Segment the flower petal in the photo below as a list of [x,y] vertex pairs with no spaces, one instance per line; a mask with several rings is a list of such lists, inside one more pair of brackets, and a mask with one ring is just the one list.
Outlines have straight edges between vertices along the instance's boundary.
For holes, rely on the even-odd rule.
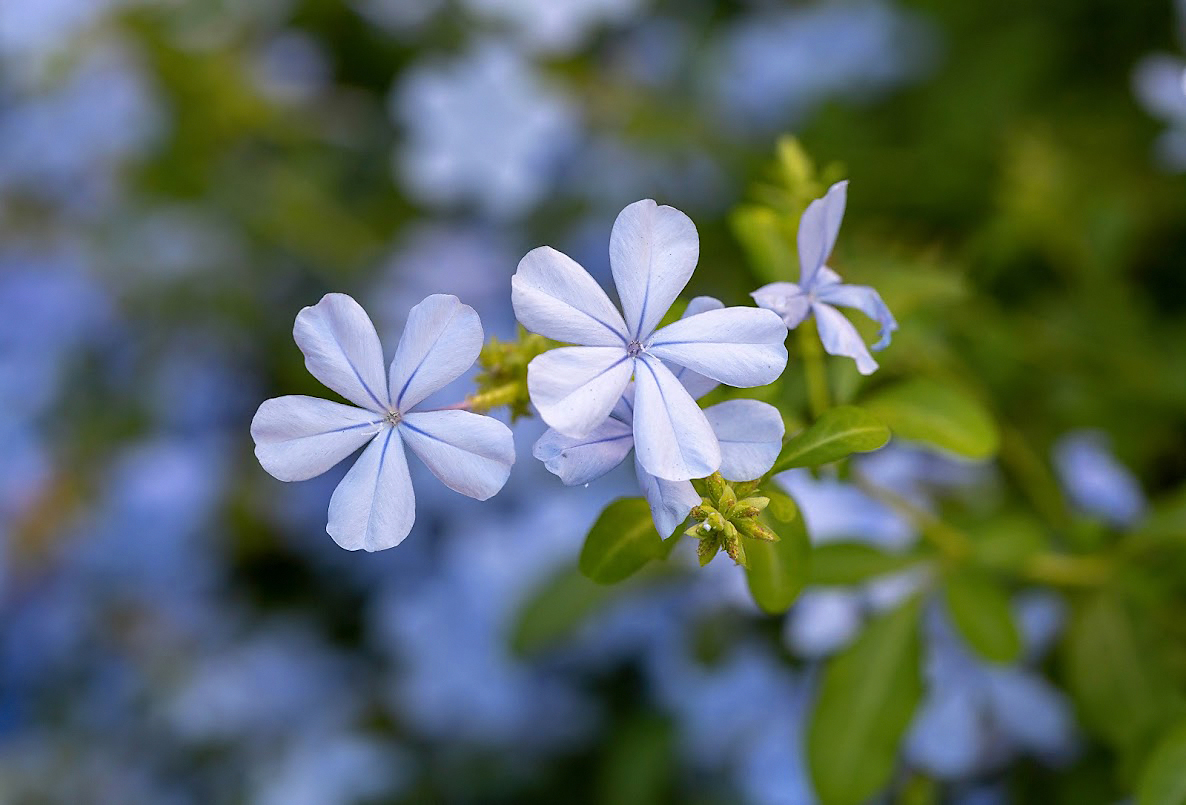
[[693,507],[700,504],[701,498],[690,481],[669,481],[650,475],[635,457],[635,468],[641,490],[649,505],[656,528],[660,536],[664,538],[671,536],[687,517]]
[[688,393],[661,361],[652,356],[644,356],[636,362],[634,437],[638,460],[647,472],[665,480],[678,481],[705,477],[718,469],[721,457],[719,444],[706,417]]
[[781,319],[773,312],[758,308],[732,307],[707,312],[674,322],[656,333],[648,351],[655,356],[693,370],[725,384],[741,387],[766,385],[776,379],[784,370],[788,357],[784,342],[787,330]]
[[506,482],[515,459],[513,439],[510,429],[503,423],[491,417],[460,410],[408,413],[397,427],[405,443],[428,467],[435,476],[451,489],[478,500],[485,500],[496,494]]
[[[713,390],[719,385],[717,381],[695,372],[687,367],[673,365],[668,367],[694,399],[699,399]],[[724,304],[715,298],[706,296],[699,296],[691,300],[681,318],[687,318],[711,310],[724,309]]]
[[512,280],[512,301],[516,316],[527,330],[553,339],[588,346],[624,345],[627,339],[626,323],[609,298],[587,271],[566,255],[549,247],[539,247],[528,253],[520,262]]
[[330,501],[327,531],[338,545],[348,550],[378,551],[396,546],[409,534],[415,518],[415,499],[402,442],[395,428],[389,428],[378,438],[374,439],[335,489]]
[[471,367],[481,351],[484,335],[478,314],[455,296],[435,293],[411,308],[390,369],[390,393],[396,410],[406,412],[431,394],[454,380]]
[[737,399],[723,402],[705,409],[704,413],[718,438],[722,457],[720,471],[726,480],[741,481],[759,478],[773,466],[781,449],[784,426],[779,410],[768,404],[752,399]]
[[787,329],[794,329],[810,314],[810,301],[797,284],[785,282],[776,282],[764,286],[750,294],[759,307],[771,310],[780,315]]
[[386,413],[390,406],[381,344],[373,324],[361,306],[350,296],[338,293],[326,294],[316,305],[302,309],[296,318],[293,337],[305,356],[307,370],[326,386],[358,405],[373,411]]
[[531,399],[545,423],[566,435],[579,438],[588,434],[608,416],[629,382],[633,371],[633,361],[621,347],[567,347],[550,350],[534,358],[528,366],[528,388]]
[[585,437],[581,438],[568,437],[553,429],[548,429],[537,442],[533,450],[533,455],[544,463],[548,470],[559,477],[563,483],[570,486],[588,483],[602,476],[620,464],[633,447],[633,427],[614,418],[608,418]]
[[853,358],[856,362],[858,370],[863,375],[872,374],[878,367],[857,330],[839,311],[829,305],[817,302],[811,306],[817,321],[819,334],[824,348],[829,354]]
[[305,396],[292,395],[263,401],[252,420],[251,433],[256,444],[255,453],[264,469],[280,481],[297,481],[310,479],[326,472],[379,433],[385,423],[374,412],[326,400]]
[[610,248],[611,269],[631,338],[642,340],[651,333],[691,278],[699,256],[698,234],[692,221],[683,213],[673,207],[657,205],[653,200],[647,199],[628,205],[618,216],[611,231]]
[[837,284],[821,287],[818,291],[818,297],[822,302],[857,309],[879,324],[879,341],[871,347],[874,351],[882,349],[890,343],[892,333],[898,329],[896,321],[877,291],[869,286]]
[[817,270],[823,266],[832,253],[846,206],[847,181],[842,181],[833,185],[822,199],[818,199],[809,204],[801,218],[798,235],[798,247],[800,262],[800,287],[809,290],[813,287]]

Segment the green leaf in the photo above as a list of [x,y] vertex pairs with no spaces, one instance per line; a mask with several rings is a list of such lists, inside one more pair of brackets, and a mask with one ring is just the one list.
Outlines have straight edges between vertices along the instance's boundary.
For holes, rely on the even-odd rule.
[[1139,774],[1136,790],[1136,805],[1180,805],[1186,801],[1186,721],[1179,724],[1161,739],[1145,762]]
[[618,590],[593,583],[574,567],[569,567],[546,580],[534,592],[520,610],[517,621],[512,629],[510,642],[513,650],[525,654],[545,649],[561,642],[575,632],[582,622],[617,595]]
[[770,614],[780,614],[788,610],[806,584],[810,571],[811,549],[810,541],[802,517],[797,517],[791,523],[780,524],[775,529],[768,519],[766,524],[778,533],[780,539],[775,542],[745,538],[744,544],[747,560],[746,576],[751,595],[762,610]]
[[887,553],[866,543],[854,542],[831,542],[816,547],[812,552],[810,582],[816,585],[852,585],[905,568],[919,561],[917,556]]
[[941,448],[971,459],[985,459],[995,454],[999,446],[999,432],[990,414],[978,400],[963,390],[931,379],[920,378],[903,382],[878,393],[864,401],[865,407],[888,426],[895,435]]
[[1023,644],[1006,591],[986,575],[972,570],[955,572],[945,580],[944,595],[949,613],[956,627],[968,644],[987,660],[998,663],[1010,663],[1020,656]]
[[851,406],[838,406],[827,411],[808,427],[789,440],[784,446],[770,474],[775,474],[796,467],[818,466],[838,460],[855,452],[866,452],[878,449],[886,444],[890,436],[890,430],[875,417],[863,409]]
[[664,555],[664,545],[654,527],[649,507],[644,498],[625,498],[611,503],[601,514],[587,536],[579,558],[579,569],[586,577],[600,584],[613,584],[628,578],[649,562]]
[[797,258],[793,250],[793,233],[788,231],[782,216],[771,208],[757,205],[744,205],[736,208],[729,216],[729,223],[735,237],[741,245],[746,255],[753,274],[761,282],[791,281],[797,264]]
[[614,740],[605,742],[604,758],[596,778],[597,797],[593,801],[607,805],[649,805],[656,802],[670,801],[673,785],[673,776],[678,766],[675,762],[675,736],[671,724],[661,717],[643,712],[615,730]]
[[895,770],[900,745],[923,692],[920,670],[919,600],[915,598],[896,611],[871,621],[856,642],[828,662],[820,687],[819,696],[806,733],[808,761],[818,797],[824,805],[860,805],[885,789]]
[[1023,566],[1029,558],[1043,549],[1047,540],[1041,526],[1031,518],[1018,516],[1006,516],[976,527],[972,531],[972,547],[974,560],[983,567],[998,570],[1015,570]]
[[799,517],[798,507],[794,500],[789,496],[777,490],[763,490],[760,494],[768,498],[770,502],[766,510],[767,514],[775,520],[781,523],[791,523]]

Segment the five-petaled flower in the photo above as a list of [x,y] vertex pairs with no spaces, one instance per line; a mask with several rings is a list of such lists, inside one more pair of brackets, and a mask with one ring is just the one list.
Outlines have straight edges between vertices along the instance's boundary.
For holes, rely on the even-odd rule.
[[451,295],[434,294],[412,308],[389,371],[385,371],[382,347],[373,324],[361,306],[346,294],[328,294],[316,305],[304,308],[295,319],[294,336],[311,374],[360,408],[306,396],[287,396],[264,401],[250,426],[258,458],[265,470],[281,481],[305,480],[323,474],[367,442],[371,442],[334,491],[330,501],[327,531],[343,549],[383,550],[399,544],[411,530],[415,514],[415,500],[404,449],[405,443],[447,487],[481,501],[490,498],[504,486],[515,458],[511,430],[498,420],[462,410],[415,411],[417,405],[466,371],[476,360],[484,339],[477,312]]
[[880,350],[889,344],[892,332],[897,329],[897,323],[877,292],[872,287],[843,284],[839,276],[825,264],[833,250],[845,209],[847,180],[832,185],[824,198],[813,201],[802,215],[798,236],[798,250],[800,262],[800,283],[777,282],[766,285],[751,294],[758,305],[777,312],[789,329],[793,329],[814,313],[824,349],[830,354],[854,358],[859,371],[866,376],[879,368],[857,330],[834,306],[838,305],[858,309],[879,324],[879,339],[872,349]]
[[[572,438],[550,428],[536,443],[533,454],[567,485],[584,484],[602,476],[621,463],[634,446],[634,417],[635,385],[631,384],[605,421],[584,437]],[[728,481],[742,481],[758,478],[772,467],[781,448],[784,427],[780,413],[771,405],[753,399],[736,399],[705,408],[704,413],[719,441],[721,452],[720,474]],[[657,531],[664,537],[670,536],[702,500],[689,480],[669,481],[648,473],[635,455],[635,470],[640,487],[649,504]],[[684,367],[678,367],[673,373],[693,398],[698,399],[717,387],[716,382]],[[722,303],[709,297],[696,297],[688,306],[684,319],[708,310],[724,308]]]
[[528,368],[528,391],[543,420],[560,434],[583,439],[606,420],[634,377],[636,394],[631,428],[638,460],[646,472],[664,480],[679,481],[708,476],[721,466],[721,447],[708,419],[665,363],[685,367],[721,383],[745,388],[769,384],[782,373],[787,359],[785,326],[776,314],[756,308],[723,308],[698,313],[656,330],[657,325],[692,276],[699,254],[698,234],[691,220],[679,210],[644,199],[625,208],[614,223],[610,243],[611,268],[625,319],[593,278],[571,258],[549,247],[536,248],[522,259],[512,280],[512,299],[518,320],[532,333],[578,345],[553,349],[534,358]]

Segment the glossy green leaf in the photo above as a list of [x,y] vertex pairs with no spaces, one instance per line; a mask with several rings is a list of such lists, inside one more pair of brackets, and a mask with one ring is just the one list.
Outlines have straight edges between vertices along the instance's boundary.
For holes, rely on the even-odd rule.
[[1136,789],[1136,805],[1181,805],[1186,802],[1186,721],[1175,727],[1158,742],[1140,771]]
[[600,584],[613,584],[628,578],[649,562],[664,555],[664,544],[654,527],[648,503],[642,498],[625,498],[611,503],[601,514],[587,536],[579,558],[579,569],[586,577]]
[[973,570],[955,572],[945,579],[943,590],[948,612],[959,633],[974,650],[987,660],[998,663],[1008,663],[1017,660],[1023,647],[1021,634],[1017,626],[1006,590],[987,575]]
[[816,706],[807,729],[807,759],[818,798],[825,805],[857,805],[868,801],[889,784],[896,766],[901,742],[922,695],[919,602],[916,598],[897,610],[871,621],[856,642],[829,661],[823,675]]
[[802,517],[796,517],[789,523],[777,523],[765,517],[766,524],[780,536],[776,542],[745,538],[744,543],[748,566],[746,572],[749,589],[755,601],[762,610],[770,614],[778,614],[788,611],[810,577],[811,545]]
[[863,402],[866,409],[887,425],[897,436],[941,448],[971,459],[982,459],[994,456],[999,446],[999,432],[990,414],[977,399],[959,388],[935,380],[922,378],[903,382],[878,393]]
[[852,406],[838,406],[827,411],[808,427],[789,440],[784,446],[771,472],[773,474],[797,467],[814,467],[835,461],[856,452],[866,452],[878,449],[886,444],[890,436],[890,431],[881,421],[863,409]]
[[866,543],[854,542],[831,542],[818,546],[812,551],[810,580],[813,585],[854,585],[910,566],[920,561],[916,556],[888,553]]

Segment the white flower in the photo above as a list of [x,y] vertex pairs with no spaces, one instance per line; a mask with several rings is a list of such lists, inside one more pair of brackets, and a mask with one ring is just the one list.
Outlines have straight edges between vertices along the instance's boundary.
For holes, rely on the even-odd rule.
[[303,396],[287,396],[264,401],[250,426],[258,457],[265,470],[281,481],[307,480],[325,472],[369,441],[369,445],[332,494],[327,531],[343,549],[375,551],[396,546],[408,535],[414,520],[415,500],[404,449],[405,444],[451,489],[482,501],[503,488],[515,458],[510,428],[492,418],[461,410],[415,411],[417,404],[465,372],[476,360],[484,339],[478,315],[452,295],[432,295],[411,309],[388,374],[384,369],[383,349],[371,320],[355,300],[344,294],[327,294],[317,305],[301,310],[293,332],[311,375],[359,407]]
[[879,368],[856,329],[834,306],[845,306],[859,310],[879,323],[879,340],[872,349],[880,350],[889,344],[892,331],[897,329],[896,321],[875,289],[869,287],[843,284],[838,275],[825,264],[833,250],[845,209],[847,180],[832,186],[824,198],[815,200],[808,206],[801,219],[798,236],[800,283],[777,282],[766,285],[751,294],[758,305],[779,313],[788,328],[795,328],[810,315],[814,313],[823,347],[829,354],[854,358],[861,374],[867,375]]
[[635,395],[632,429],[638,460],[647,473],[672,482],[704,477],[720,468],[722,450],[709,421],[666,364],[685,367],[719,382],[742,387],[765,385],[776,379],[786,366],[785,328],[777,315],[756,308],[729,308],[703,311],[655,331],[659,322],[690,279],[699,255],[697,229],[684,213],[648,199],[631,204],[620,213],[611,232],[610,263],[625,319],[590,275],[569,257],[549,247],[540,247],[525,255],[512,279],[512,299],[517,317],[528,330],[553,339],[580,345],[545,351],[528,366],[528,391],[543,420],[562,435],[582,439],[605,421],[634,377]]

